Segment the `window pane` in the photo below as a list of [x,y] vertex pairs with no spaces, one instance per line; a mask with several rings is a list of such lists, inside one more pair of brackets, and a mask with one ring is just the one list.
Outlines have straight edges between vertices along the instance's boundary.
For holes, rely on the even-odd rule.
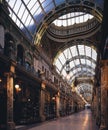
[[87,65],[91,66],[91,61],[90,60],[86,60],[87,64]]
[[64,0],[55,0],[56,6],[58,6],[60,4],[64,3],[66,1]]
[[85,64],[85,62],[86,64],[85,59],[81,59],[81,64]]
[[62,64],[65,64],[66,60],[63,54],[63,53],[59,56],[59,60],[60,60]]
[[79,65],[80,64],[79,59],[75,59],[77,60],[73,60],[75,61],[75,65]]
[[80,55],[84,55],[84,45],[78,45],[79,53]]
[[46,13],[47,13],[53,9],[54,8],[54,4],[53,3],[49,3],[51,4],[47,5],[44,9]]
[[73,61],[71,61],[70,64],[70,68],[72,69],[75,65]]
[[91,57],[91,48],[87,46],[85,46],[86,55],[90,57]]
[[78,55],[78,53],[76,47],[77,46],[74,46],[70,48],[72,53],[72,55],[73,57]]
[[55,64],[60,71],[62,66],[59,60],[57,59],[55,63]]
[[69,48],[64,51],[64,56],[65,54],[66,59],[71,59],[72,57],[71,52],[70,54],[70,49]]
[[66,77],[66,72],[63,68],[63,72],[62,70],[61,75],[64,75],[62,76]]
[[93,48],[92,51],[92,58],[95,60],[97,60],[97,54],[95,50]]
[[95,68],[96,66],[97,65],[92,62],[92,67]]

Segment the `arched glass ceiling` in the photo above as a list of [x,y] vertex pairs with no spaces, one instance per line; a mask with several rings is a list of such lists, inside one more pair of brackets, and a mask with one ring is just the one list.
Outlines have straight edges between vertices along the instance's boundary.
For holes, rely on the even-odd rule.
[[88,102],[90,102],[92,99],[92,97],[93,85],[88,83],[82,83],[78,85],[76,90],[78,94],[82,97]]
[[69,71],[70,79],[69,78],[70,82],[76,77],[83,76],[94,76],[95,74],[95,70],[97,58],[97,54],[96,50],[89,46],[85,45],[76,45],[72,46],[65,50],[61,53],[55,58],[54,64],[56,67],[57,72],[63,76],[65,79],[67,75],[66,68],[66,63],[67,59],[68,59],[70,67],[70,73]]
[[[52,11],[56,13],[56,11],[65,7],[59,5],[64,4],[68,5],[67,3],[71,4],[72,5],[81,4],[82,7],[82,5],[91,6],[91,8],[96,8],[99,12],[102,8],[103,4],[103,0],[94,0],[93,2],[84,0],[78,0],[80,1],[74,0],[6,0],[8,4],[7,3],[10,13],[11,14],[9,14],[12,19],[17,25],[18,27],[24,31],[24,32],[28,37],[30,39],[34,38],[35,32],[36,32],[38,27],[45,17]],[[59,6],[60,8],[57,7]]]
[[82,83],[78,85],[77,88],[77,92],[80,94],[89,93],[87,94],[92,94],[93,86],[91,84],[87,83]]
[[74,13],[69,13],[62,16],[57,19],[53,22],[56,26],[65,26],[63,27],[69,26],[80,23],[83,23],[87,21],[88,20],[93,18],[93,16],[89,14],[81,12],[72,12]]

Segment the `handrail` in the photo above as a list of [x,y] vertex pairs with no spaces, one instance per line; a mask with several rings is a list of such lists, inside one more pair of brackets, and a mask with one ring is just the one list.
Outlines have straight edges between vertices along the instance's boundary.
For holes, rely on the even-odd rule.
[[[52,24],[48,30],[47,29],[48,34],[52,35],[54,37],[60,37],[58,38],[62,37],[61,38],[65,36],[65,37],[71,35],[75,34],[73,35],[80,33],[84,33],[82,32],[88,31],[96,27],[96,26],[98,27],[100,27],[96,25],[100,25],[99,24],[99,22],[94,18],[90,20],[89,20],[86,22],[78,24],[73,24],[75,25],[70,26],[66,29],[62,29],[65,27],[61,28],[63,27],[58,27],[53,24]],[[67,32],[68,30],[68,34],[67,36]]]

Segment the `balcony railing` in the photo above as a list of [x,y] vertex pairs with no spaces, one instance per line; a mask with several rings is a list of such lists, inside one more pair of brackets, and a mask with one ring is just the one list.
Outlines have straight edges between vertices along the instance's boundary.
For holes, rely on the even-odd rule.
[[[55,38],[53,37],[57,38],[58,36],[59,39],[67,36],[68,37],[72,35],[80,34],[81,32],[81,34],[87,32],[92,31],[93,32],[97,31],[95,30],[100,28],[100,24],[94,17],[93,19],[86,21],[88,22],[77,24],[75,24],[66,28],[64,27],[58,27],[52,24],[50,27],[47,31],[49,35],[48,35],[51,39],[51,37]],[[67,33],[68,31],[68,35]]]

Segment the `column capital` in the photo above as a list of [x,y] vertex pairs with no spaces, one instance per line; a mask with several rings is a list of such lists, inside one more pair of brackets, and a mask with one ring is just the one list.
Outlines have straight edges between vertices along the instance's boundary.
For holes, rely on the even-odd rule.
[[41,89],[45,90],[46,88],[46,82],[44,80],[41,84]]
[[16,76],[16,74],[10,71],[11,72],[5,72],[4,75],[5,77],[9,77],[7,76],[15,78]]
[[7,76],[11,77],[15,78],[16,77],[15,70],[15,64],[13,62],[10,66],[10,70],[9,70],[6,72],[4,72],[4,76],[7,77],[9,77]]

